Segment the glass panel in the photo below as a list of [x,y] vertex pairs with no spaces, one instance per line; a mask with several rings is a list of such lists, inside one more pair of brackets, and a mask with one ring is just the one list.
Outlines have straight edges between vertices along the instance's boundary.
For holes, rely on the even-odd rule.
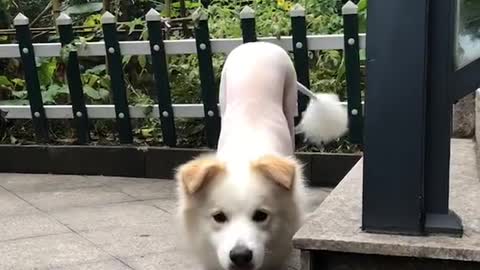
[[456,65],[457,69],[461,68],[479,58],[480,58],[480,0],[457,0],[457,20],[456,31],[457,29],[456,38]]

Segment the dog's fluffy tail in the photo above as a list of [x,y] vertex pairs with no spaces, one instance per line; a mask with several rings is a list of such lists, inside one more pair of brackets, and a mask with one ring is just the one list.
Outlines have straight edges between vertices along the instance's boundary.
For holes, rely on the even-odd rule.
[[301,122],[296,127],[296,133],[303,133],[306,139],[314,144],[321,145],[327,143],[344,135],[348,129],[348,117],[346,108],[341,104],[337,95],[324,93],[319,94],[315,94],[310,91],[304,86],[298,83],[299,90],[303,93],[310,97],[310,102],[304,113]]

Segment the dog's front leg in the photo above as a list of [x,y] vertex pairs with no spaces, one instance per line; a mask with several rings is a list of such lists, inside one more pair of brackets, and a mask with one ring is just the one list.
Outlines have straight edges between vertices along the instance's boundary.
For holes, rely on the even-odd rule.
[[292,70],[288,71],[285,81],[284,92],[284,99],[283,103],[284,113],[287,121],[292,143],[293,151],[295,151],[295,135],[294,118],[297,111],[298,110],[297,105],[297,79],[295,71],[292,65]]

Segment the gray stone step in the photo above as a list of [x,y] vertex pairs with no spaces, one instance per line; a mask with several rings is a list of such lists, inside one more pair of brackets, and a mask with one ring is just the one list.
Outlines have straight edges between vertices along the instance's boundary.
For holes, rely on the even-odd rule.
[[445,236],[414,237],[363,233],[361,229],[362,160],[360,160],[339,185],[332,192],[295,236],[293,241],[295,247],[302,250],[304,261],[304,270],[317,269],[327,270],[336,269],[354,270],[367,269],[371,270],[378,269],[401,270],[416,269],[480,269],[480,183],[478,177],[476,163],[475,143],[470,140],[453,139],[452,143],[451,166],[451,185],[450,206],[462,219],[465,232],[463,238],[456,238]]

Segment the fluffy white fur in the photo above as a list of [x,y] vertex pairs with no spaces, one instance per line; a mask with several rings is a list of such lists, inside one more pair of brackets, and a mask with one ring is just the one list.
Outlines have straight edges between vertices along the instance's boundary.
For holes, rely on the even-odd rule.
[[[180,166],[175,177],[178,183],[179,203],[178,215],[186,246],[190,249],[205,270],[280,270],[291,250],[291,238],[301,224],[304,217],[304,193],[302,167],[294,157],[294,116],[297,109],[297,82],[294,67],[287,53],[280,47],[271,43],[257,42],[242,45],[233,50],[227,58],[222,74],[220,89],[220,103],[222,118],[222,128],[217,151],[214,155],[201,156]],[[317,101],[328,108],[309,108],[312,114],[324,113],[316,117],[307,115],[308,119],[322,122],[323,128],[310,128],[309,121],[303,121],[303,131],[327,132],[322,138],[331,138],[341,129],[333,126],[343,126],[346,120],[342,118],[343,114],[330,108],[330,100],[322,97]],[[251,260],[240,266],[232,253],[239,246],[251,252]]]
[[[258,269],[267,270],[280,270],[291,251],[291,238],[303,221],[303,199],[304,195],[301,176],[301,167],[297,165],[295,175],[295,185],[290,191],[275,183],[263,175],[250,169],[250,165],[243,162],[228,165],[226,173],[214,178],[193,196],[186,194],[181,183],[179,191],[181,195],[179,216],[186,242],[185,245],[197,259],[203,270]],[[241,243],[252,250],[253,257],[251,266],[244,268],[237,268],[233,266],[229,255],[232,249]],[[268,219],[264,222],[252,222],[252,215],[258,208],[269,213]],[[217,223],[211,216],[219,211],[223,211],[229,220],[223,224]],[[211,158],[221,163],[216,157],[207,157],[203,156],[196,160]]]
[[348,117],[346,109],[341,105],[337,95],[326,93],[316,94],[316,99],[311,99],[309,105],[303,115],[302,120],[296,128],[296,133],[303,133],[306,139],[318,145],[329,142],[340,137],[345,134],[348,129]]

